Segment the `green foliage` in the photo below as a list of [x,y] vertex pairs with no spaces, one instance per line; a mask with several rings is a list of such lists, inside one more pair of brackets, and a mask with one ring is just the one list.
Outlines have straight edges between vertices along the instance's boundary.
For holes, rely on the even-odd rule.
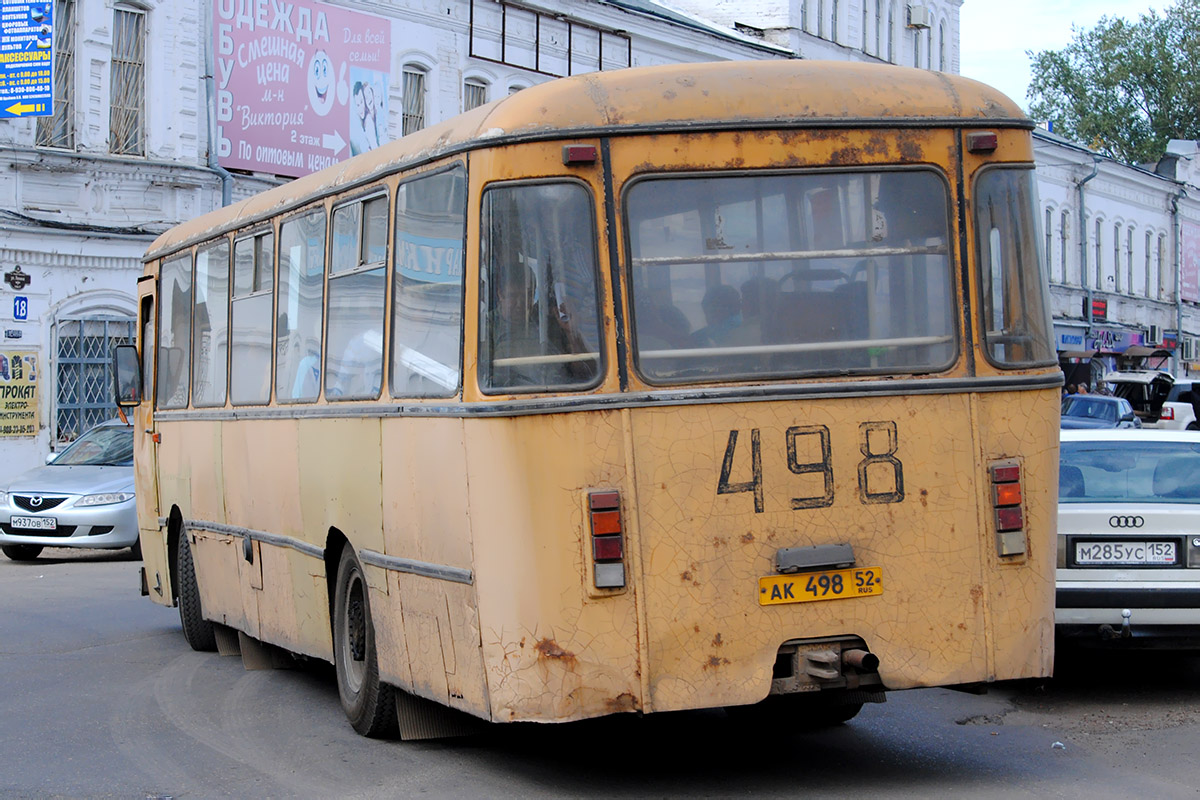
[[1152,9],[1133,23],[1121,18],[1102,17],[1094,29],[1074,29],[1073,41],[1060,51],[1026,52],[1031,59],[1032,77],[1028,93],[1032,118],[1052,121],[1055,132],[1090,146],[1107,155],[1129,163],[1156,162],[1164,153],[1168,139],[1200,139],[1200,0],[1179,0],[1160,15]]

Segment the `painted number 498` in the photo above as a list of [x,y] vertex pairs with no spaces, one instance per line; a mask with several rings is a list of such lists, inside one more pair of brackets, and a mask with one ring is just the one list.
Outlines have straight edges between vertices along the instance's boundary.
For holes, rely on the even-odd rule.
[[[896,456],[899,435],[894,421],[872,421],[859,424],[859,450],[863,457],[857,464],[858,496],[862,504],[900,503],[904,498],[903,464]],[[819,494],[790,498],[790,507],[795,510],[828,507],[834,503],[834,481],[830,432],[826,425],[791,426],[785,433],[784,446],[789,471],[795,475],[818,474],[822,477],[823,491]],[[752,493],[756,513],[764,512],[764,494],[760,429],[750,429],[750,444],[751,480],[734,483],[730,480],[739,443],[739,430],[730,430],[717,489],[718,494]],[[819,460],[801,461],[798,452],[820,452]]]

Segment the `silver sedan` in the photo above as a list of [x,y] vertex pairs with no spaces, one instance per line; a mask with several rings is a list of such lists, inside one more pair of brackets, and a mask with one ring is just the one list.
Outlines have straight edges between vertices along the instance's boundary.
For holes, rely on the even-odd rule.
[[0,551],[14,561],[33,560],[46,546],[109,549],[130,547],[139,555],[134,488],[132,427],[114,419],[99,425],[86,432],[48,464],[23,473],[0,491]]

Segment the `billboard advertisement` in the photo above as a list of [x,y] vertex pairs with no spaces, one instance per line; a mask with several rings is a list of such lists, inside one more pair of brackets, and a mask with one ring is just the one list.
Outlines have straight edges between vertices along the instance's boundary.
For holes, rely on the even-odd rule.
[[9,0],[0,0],[0,118],[46,116],[53,114],[53,3]]
[[1181,225],[1182,241],[1181,280],[1182,285],[1181,294],[1183,299],[1194,302],[1200,302],[1200,225],[1185,222]]
[[388,19],[309,0],[281,3],[260,0],[216,0],[214,7],[214,42],[219,164],[226,168],[251,170],[295,177],[308,174],[378,146],[387,140],[388,97],[391,23]]

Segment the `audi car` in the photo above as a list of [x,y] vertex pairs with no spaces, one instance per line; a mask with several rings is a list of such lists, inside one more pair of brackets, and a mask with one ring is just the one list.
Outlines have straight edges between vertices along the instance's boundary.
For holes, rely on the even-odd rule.
[[134,488],[132,427],[117,419],[98,425],[84,433],[45,465],[19,475],[6,486],[0,486],[0,551],[14,561],[34,560],[46,546],[107,549],[131,548],[135,555],[139,555]]
[[1057,548],[1056,629],[1062,642],[1119,647],[1156,646],[1196,649],[1200,646],[1200,431],[1110,430],[1061,430]]

